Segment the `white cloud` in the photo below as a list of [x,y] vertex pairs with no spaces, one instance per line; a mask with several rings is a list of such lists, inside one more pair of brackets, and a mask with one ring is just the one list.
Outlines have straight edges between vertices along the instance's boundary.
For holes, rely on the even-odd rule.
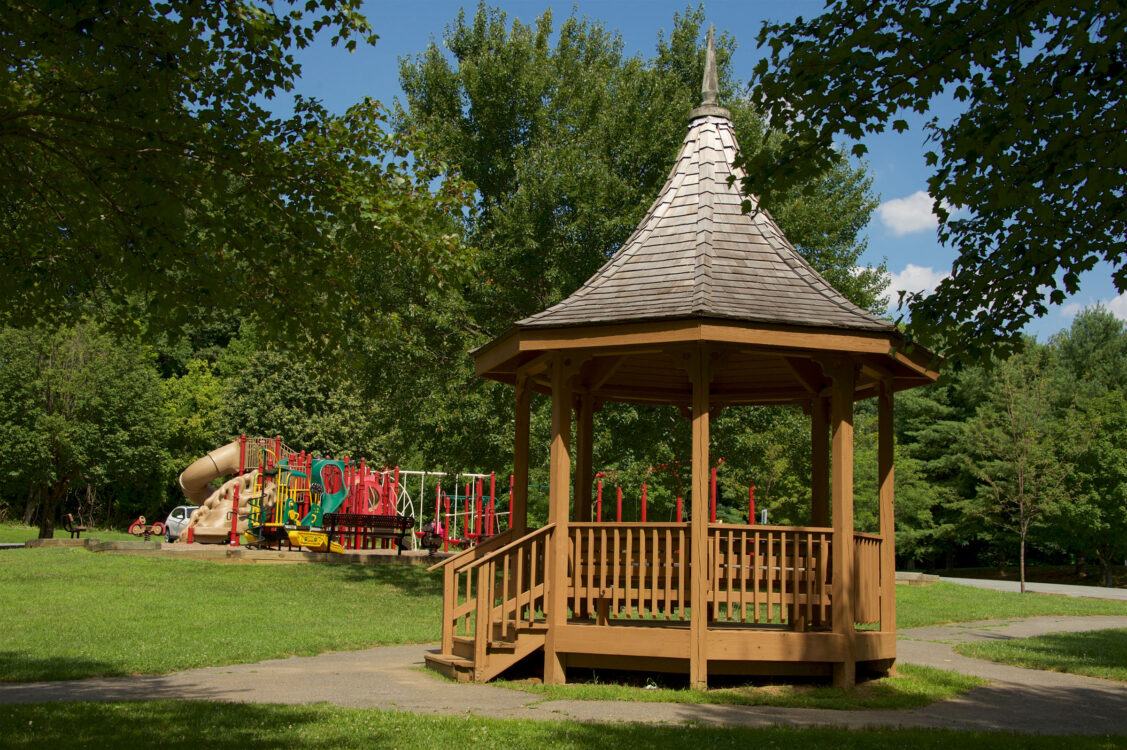
[[896,308],[900,291],[913,292],[932,292],[941,281],[949,276],[948,272],[938,271],[931,267],[926,267],[908,264],[902,271],[890,274],[890,283],[883,296],[888,301],[890,308]]
[[1123,293],[1109,300],[1102,300],[1096,303],[1089,305],[1085,305],[1075,302],[1071,302],[1060,307],[1060,313],[1063,317],[1070,318],[1074,317],[1082,311],[1100,304],[1118,318],[1127,321],[1127,293]]
[[890,200],[880,204],[877,210],[882,223],[894,235],[898,236],[933,229],[938,226],[938,219],[932,212],[933,199],[924,191],[918,191],[909,196]]

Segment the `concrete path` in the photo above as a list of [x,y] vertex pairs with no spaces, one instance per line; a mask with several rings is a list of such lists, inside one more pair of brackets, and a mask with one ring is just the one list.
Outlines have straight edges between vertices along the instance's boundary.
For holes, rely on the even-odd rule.
[[1004,666],[958,656],[950,644],[966,640],[1012,638],[1065,630],[1078,631],[1127,626],[1127,617],[1041,617],[1007,622],[974,623],[903,631],[899,646],[901,663],[921,664],[982,676],[994,683],[955,699],[912,711],[849,711],[595,701],[545,700],[532,694],[486,685],[453,684],[421,670],[425,646],[401,646],[187,671],[161,676],[0,685],[0,704],[87,700],[102,701],[168,699],[301,704],[324,702],[345,706],[382,708],[429,714],[475,714],[480,716],[537,719],[566,719],[595,722],[680,723],[690,721],[719,725],[754,727],[882,727],[966,729],[1051,734],[1127,734],[1127,686],[1109,681]]
[[[1107,599],[1127,601],[1127,589],[1092,586],[1027,582],[1026,590],[1030,592],[1063,595],[1075,597]],[[942,576],[940,580],[956,584],[985,589],[1008,592],[1020,592],[1020,585],[1019,581],[963,578]]]

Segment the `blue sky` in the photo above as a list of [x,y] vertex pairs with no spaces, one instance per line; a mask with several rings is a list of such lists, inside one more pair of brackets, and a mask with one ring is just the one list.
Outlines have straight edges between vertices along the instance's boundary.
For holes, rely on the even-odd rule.
[[[924,118],[906,117],[914,128],[905,134],[887,133],[865,139],[869,150],[867,158],[881,204],[866,230],[869,246],[864,260],[875,264],[886,259],[894,288],[915,290],[932,287],[949,269],[956,254],[938,243],[927,195],[924,132],[917,126]],[[471,14],[477,4],[443,0],[367,1],[363,10],[381,38],[373,48],[361,47],[354,53],[331,47],[325,34],[297,56],[304,70],[296,92],[321,99],[331,110],[340,112],[366,95],[389,105],[402,95],[398,83],[398,57],[422,51],[431,40],[441,43],[443,31],[464,5]],[[573,12],[603,21],[607,27],[621,32],[628,55],[636,52],[651,56],[660,30],[670,30],[674,13],[686,10],[685,0],[584,0],[560,2],[549,0],[495,0],[492,4],[528,24],[549,7],[558,21]],[[720,31],[732,32],[739,45],[733,62],[736,76],[746,81],[761,54],[754,40],[763,21],[817,15],[822,8],[821,0],[711,0],[703,4],[709,21]],[[1106,263],[1083,276],[1081,292],[1027,328],[1041,340],[1070,324],[1071,317],[1083,307],[1101,301],[1120,317],[1127,320],[1127,295],[1116,295]],[[941,120],[952,115],[952,111],[938,111]]]

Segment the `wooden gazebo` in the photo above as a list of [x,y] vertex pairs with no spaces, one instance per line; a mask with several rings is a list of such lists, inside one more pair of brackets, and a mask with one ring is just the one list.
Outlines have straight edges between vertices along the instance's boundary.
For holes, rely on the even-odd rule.
[[[741,211],[740,173],[731,167],[737,148],[729,112],[718,106],[715,60],[710,33],[701,106],[691,112],[688,134],[667,182],[636,231],[608,263],[565,301],[515,324],[509,332],[474,353],[477,374],[516,386],[515,477],[510,531],[444,562],[442,653],[427,656],[429,666],[459,678],[488,681],[522,658],[543,650],[545,682],[563,683],[569,666],[687,672],[693,685],[706,686],[709,674],[832,674],[835,685],[853,685],[859,664],[885,671],[895,660],[892,393],[933,382],[938,375],[927,351],[904,352],[896,326],[848,302],[799,255],[766,210]],[[722,408],[765,404],[799,404],[811,417],[812,527],[709,524],[709,422]],[[603,401],[675,405],[692,421],[691,519],[684,523],[597,523],[591,522],[593,415]],[[855,532],[853,509],[853,403],[872,396],[879,404],[879,535]],[[530,398],[533,391],[551,396],[549,522],[538,530],[526,527]],[[572,447],[573,410],[577,437]]]

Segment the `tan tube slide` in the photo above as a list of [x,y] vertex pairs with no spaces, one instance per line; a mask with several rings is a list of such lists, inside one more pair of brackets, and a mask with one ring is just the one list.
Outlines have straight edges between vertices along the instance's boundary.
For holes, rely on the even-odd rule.
[[208,486],[209,482],[220,477],[236,474],[239,469],[239,458],[240,448],[239,441],[236,440],[209,453],[194,462],[179,475],[180,487],[186,499],[193,505],[200,505],[211,496],[214,490]]

